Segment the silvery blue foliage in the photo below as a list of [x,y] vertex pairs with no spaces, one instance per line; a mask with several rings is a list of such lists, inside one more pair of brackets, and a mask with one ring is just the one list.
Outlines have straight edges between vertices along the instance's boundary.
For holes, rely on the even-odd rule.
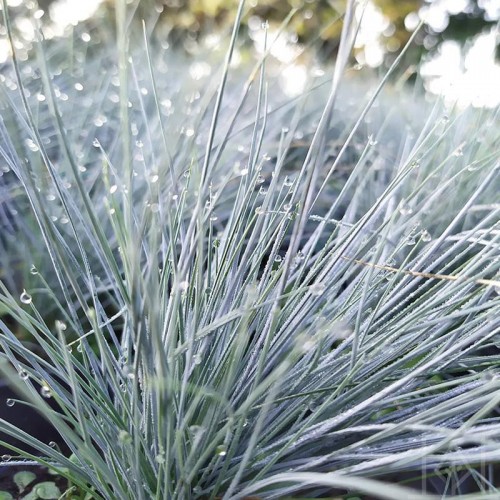
[[[105,498],[184,498],[261,496],[274,499],[302,492],[313,498],[347,489],[398,499],[410,494],[400,486],[380,484],[376,479],[444,475],[459,488],[468,467],[481,488],[495,492],[482,465],[498,461],[500,382],[497,375],[499,319],[498,130],[493,126],[496,110],[446,111],[442,105],[390,88],[375,101],[346,79],[337,90],[331,74],[311,79],[310,89],[298,98],[286,98],[261,64],[250,80],[251,68],[215,64],[206,56],[205,76],[176,54],[155,45],[126,52],[126,67],[118,67],[125,48],[100,44],[76,66],[61,46],[49,51],[37,44],[40,58],[14,62],[2,75],[0,135],[3,264],[0,290],[1,368],[20,393],[20,399],[32,403],[58,429],[73,459],[2,420],[0,431],[33,446],[81,488]],[[35,355],[19,335],[38,344],[41,355]],[[61,406],[63,414],[53,412],[46,403],[50,398]],[[19,276],[9,263],[20,262]],[[369,84],[373,96],[379,84]]]

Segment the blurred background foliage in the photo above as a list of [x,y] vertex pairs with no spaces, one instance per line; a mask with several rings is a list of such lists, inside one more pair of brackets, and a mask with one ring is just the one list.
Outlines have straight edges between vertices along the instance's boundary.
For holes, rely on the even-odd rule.
[[[363,70],[362,78],[382,72],[395,60],[411,36],[415,36],[400,65],[404,72],[400,82],[413,82],[421,78],[427,93],[446,96],[447,101],[466,105],[494,107],[500,103],[500,38],[499,34],[500,0],[359,0],[356,13],[360,26],[351,62],[352,70]],[[246,0],[238,47],[232,62],[236,65],[254,60],[255,55],[263,55],[265,42],[273,60],[281,64],[282,78],[292,83],[315,67],[329,68],[336,55],[347,0]],[[237,10],[238,0],[126,0],[130,26],[137,28],[129,30],[129,45],[142,47],[144,43],[142,28],[143,20],[153,43],[195,56],[208,63],[217,64],[224,55]],[[63,36],[82,61],[89,55],[115,43],[115,0],[7,0],[16,36],[16,51],[20,59],[28,59],[36,34],[36,24],[41,22],[44,38],[56,40]],[[7,61],[10,48],[0,17],[0,64]],[[303,74],[297,76],[292,70],[298,68]]]
[[[370,0],[365,15],[368,22],[376,25],[380,32],[377,42],[386,54],[381,62],[389,63],[408,40],[420,19],[424,19],[424,25],[417,39],[417,48],[411,52],[412,63],[418,63],[423,54],[437,50],[443,41],[452,40],[465,44],[479,34],[486,32],[497,26],[500,15],[500,2],[496,0]],[[316,43],[322,56],[328,59],[334,55],[340,37],[341,23],[336,21],[344,14],[346,0],[247,0],[247,11],[242,28],[251,31],[264,22],[268,22],[271,28],[279,26],[292,9],[297,9],[287,28],[290,37],[298,43]],[[238,0],[131,0],[130,4],[137,20],[143,19],[158,26],[163,34],[167,34],[171,42],[183,45],[185,40],[198,40],[215,32],[231,29]],[[114,0],[104,0],[100,8],[100,16],[113,15]],[[39,7],[50,14],[52,6],[60,0],[38,0]],[[497,35],[496,58],[500,57],[499,42]],[[22,4],[34,3],[29,1]]]
[[[388,64],[408,40],[421,18],[425,21],[417,40],[416,48],[411,52],[412,63],[418,63],[423,54],[437,50],[443,41],[452,40],[465,44],[479,34],[486,32],[497,26],[500,16],[500,2],[496,0],[368,0],[367,22],[377,27],[379,34],[377,42],[385,55],[379,62]],[[267,21],[272,29],[278,27],[293,9],[298,9],[286,28],[292,41],[304,44],[315,43],[324,59],[333,57],[340,37],[341,23],[337,22],[345,10],[345,0],[247,0],[245,16],[242,29],[250,31]],[[146,20],[150,27],[153,23],[171,43],[189,47],[190,42],[231,28],[238,0],[130,0],[129,4],[136,20]],[[41,9],[47,14],[44,19],[50,19],[54,7],[65,0],[11,0],[14,14],[23,12],[26,8]],[[103,0],[91,23],[113,15],[115,0]],[[500,54],[497,35],[496,56],[498,61]],[[99,3],[99,0],[81,0],[82,3]]]

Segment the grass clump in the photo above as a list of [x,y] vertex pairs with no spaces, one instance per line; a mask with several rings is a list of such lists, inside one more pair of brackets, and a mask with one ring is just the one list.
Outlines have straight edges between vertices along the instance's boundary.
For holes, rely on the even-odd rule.
[[[445,111],[439,102],[432,106],[401,93],[374,107],[379,88],[372,88],[372,98],[351,96],[343,84],[353,34],[352,3],[348,6],[336,68],[330,79],[318,77],[302,97],[287,100],[266,76],[267,57],[260,61],[245,84],[232,79],[230,64],[242,3],[224,64],[216,74],[193,81],[171,52],[146,43],[137,51],[127,48],[125,2],[117,2],[118,48],[105,46],[83,64],[79,46],[72,52],[46,51],[42,42],[36,44],[37,60],[20,61],[13,55],[12,71],[2,78],[1,145],[4,252],[0,296],[1,370],[20,395],[15,405],[33,405],[59,430],[69,454],[34,438],[7,421],[0,421],[0,430],[38,450],[33,455],[11,445],[12,454],[45,464],[97,499],[284,497],[292,495],[319,497],[348,490],[383,498],[423,498],[395,483],[424,477],[423,488],[431,487],[431,477],[444,478],[444,493],[460,493],[467,472],[477,492],[499,493],[484,467],[498,462],[500,379],[497,375],[499,324],[498,132],[493,126],[498,110]],[[15,254],[21,265],[15,274],[10,258]]]

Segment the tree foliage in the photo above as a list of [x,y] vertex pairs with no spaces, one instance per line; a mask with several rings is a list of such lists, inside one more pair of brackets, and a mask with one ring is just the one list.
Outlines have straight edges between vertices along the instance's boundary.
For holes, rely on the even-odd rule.
[[[445,40],[454,40],[463,44],[472,38],[494,26],[498,21],[498,11],[493,13],[485,8],[485,3],[480,0],[469,0],[465,8],[459,11],[448,11],[443,4],[440,8],[436,0],[372,0],[372,4],[383,13],[387,20],[388,26],[381,36],[381,42],[388,54],[397,53],[405,44],[411,35],[407,21],[409,15],[415,18],[430,8],[439,7],[444,18],[445,27],[437,29],[429,22],[424,23],[421,35],[416,40],[420,50],[413,50],[412,55],[416,62],[427,51],[436,49]],[[287,27],[293,39],[303,43],[318,43],[324,54],[330,56],[335,52],[340,37],[341,23],[337,21],[343,16],[346,0],[253,0],[247,2],[246,14],[243,20],[243,27],[250,30],[261,22],[269,22],[271,27],[277,27],[290,13],[292,9],[297,9]],[[237,0],[135,0],[135,17],[139,20],[145,19],[160,23],[173,42],[181,42],[187,37],[193,39],[222,30],[229,30],[232,24],[237,4]],[[49,11],[54,0],[38,0],[40,8]],[[104,7],[111,15],[114,8],[114,0],[105,0]]]

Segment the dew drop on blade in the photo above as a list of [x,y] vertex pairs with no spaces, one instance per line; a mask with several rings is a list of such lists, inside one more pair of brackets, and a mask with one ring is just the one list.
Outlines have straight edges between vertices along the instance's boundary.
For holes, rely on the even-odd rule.
[[52,397],[52,393],[49,387],[45,385],[41,388],[40,392],[43,397],[48,399]]
[[20,301],[25,304],[30,304],[32,301],[32,297],[25,291],[27,290],[23,290],[22,294],[20,296]]
[[309,290],[312,296],[320,296],[324,293],[326,289],[326,285],[324,283],[320,282],[316,282],[310,286]]

